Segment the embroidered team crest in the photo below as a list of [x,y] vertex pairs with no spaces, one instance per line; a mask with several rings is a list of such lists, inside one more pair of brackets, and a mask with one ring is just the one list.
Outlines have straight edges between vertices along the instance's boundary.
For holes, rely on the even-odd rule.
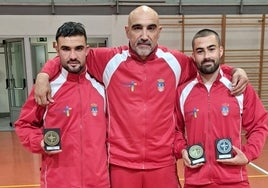
[[164,79],[158,79],[157,81],[157,85],[158,91],[163,92],[165,88],[165,83]]
[[229,113],[229,104],[223,104],[221,108],[221,112],[223,116],[227,116]]
[[130,85],[130,88],[133,93],[135,89],[135,86],[138,84],[136,82],[132,81]]
[[137,87],[137,83],[134,81],[129,82],[131,83],[126,83],[124,84],[125,86],[130,88],[131,92],[134,92],[135,88],[136,85]]
[[73,109],[68,106],[67,105],[64,109],[64,112],[68,118],[70,115],[70,110],[71,110]]
[[90,110],[93,116],[97,116],[98,112],[98,108],[97,104],[93,103],[94,104],[91,104]]
[[195,106],[192,112],[193,117],[196,118],[197,118],[199,109],[198,110]]

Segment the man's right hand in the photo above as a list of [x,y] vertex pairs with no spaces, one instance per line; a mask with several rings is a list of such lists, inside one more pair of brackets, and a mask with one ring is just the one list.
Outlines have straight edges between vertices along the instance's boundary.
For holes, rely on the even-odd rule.
[[42,139],[40,144],[46,154],[47,153],[49,155],[57,154],[62,152],[62,150],[48,151],[45,150],[45,148],[44,139],[43,141]]
[[43,105],[41,106],[48,105],[49,103],[53,103],[54,101],[51,96],[51,88],[49,84],[49,75],[45,73],[39,73],[36,78],[36,80],[34,90],[34,94],[35,100],[38,105]]
[[188,153],[186,149],[183,149],[182,152],[182,158],[184,162],[184,165],[190,168],[198,168],[204,165],[204,163],[200,163],[193,165],[191,165],[191,162],[189,158]]

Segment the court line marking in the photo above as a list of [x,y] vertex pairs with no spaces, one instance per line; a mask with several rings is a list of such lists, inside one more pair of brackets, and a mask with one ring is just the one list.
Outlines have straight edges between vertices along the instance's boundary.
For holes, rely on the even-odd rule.
[[264,178],[268,177],[268,175],[248,175],[249,178]]
[[0,188],[16,188],[29,187],[40,187],[40,184],[30,184],[28,185],[12,185],[4,186],[0,186]]
[[[250,161],[249,165],[256,169],[264,174],[265,175],[248,175],[249,178],[255,178],[268,177],[268,171],[267,171],[255,164],[251,162]],[[32,184],[28,185],[15,185],[11,186],[13,185],[5,186],[0,186],[0,188],[15,188],[30,187],[36,187],[41,185],[39,184]],[[180,180],[184,180],[184,178],[179,178]]]
[[264,169],[251,162],[248,164],[253,167],[259,171],[266,175],[268,175],[268,171],[267,171]]
[[[248,178],[268,178],[268,175],[248,175]],[[184,181],[184,178],[179,178],[180,181]]]

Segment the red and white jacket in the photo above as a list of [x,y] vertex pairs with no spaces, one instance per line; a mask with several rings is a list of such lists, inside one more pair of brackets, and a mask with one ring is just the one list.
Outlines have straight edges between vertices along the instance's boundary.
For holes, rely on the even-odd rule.
[[[127,46],[122,46],[115,48],[101,48],[91,49],[87,57],[87,64],[89,71],[94,77],[105,85],[107,97],[108,122],[109,162],[112,164],[129,168],[140,169],[151,169],[163,167],[171,165],[175,163],[175,158],[173,152],[173,146],[175,135],[175,121],[174,113],[176,89],[178,85],[187,81],[196,76],[196,68],[191,59],[182,53],[176,50],[171,50],[162,46],[158,46],[145,60],[141,60],[134,51]],[[52,79],[57,69],[60,60],[56,58],[46,63],[42,71],[48,73]]]
[[[29,150],[34,153],[38,153],[42,154],[41,183],[41,188],[62,188],[71,187],[90,188],[94,187],[99,188],[109,188],[109,182],[106,139],[107,130],[105,93],[103,86],[90,77],[88,73],[76,74],[68,73],[63,67],[50,83],[53,97],[55,102],[45,107],[38,106],[34,100],[33,91],[30,95],[23,107],[19,118],[15,123],[15,130],[22,144]],[[61,146],[62,152],[57,154],[50,155],[46,154],[40,144],[43,137],[43,128],[60,128],[61,142]]]
[[[228,183],[227,184],[248,181],[246,166],[231,166],[216,162],[216,139],[230,138],[233,145],[237,147],[243,151],[249,161],[256,159],[261,153],[263,147],[268,133],[267,126],[267,122],[268,118],[267,113],[261,101],[250,84],[247,86],[246,91],[241,95],[233,97],[230,93],[231,83],[228,78],[223,75],[221,70],[217,79],[212,85],[209,92],[199,76],[191,81],[178,87],[177,105],[178,131],[176,138],[175,145],[175,152],[177,157],[181,157],[181,151],[194,144],[202,144],[204,148],[204,153],[206,160],[205,164],[199,168],[192,169],[187,167],[185,169],[185,183],[192,185],[203,185],[213,183],[221,184]],[[245,133],[246,142],[240,134]]]

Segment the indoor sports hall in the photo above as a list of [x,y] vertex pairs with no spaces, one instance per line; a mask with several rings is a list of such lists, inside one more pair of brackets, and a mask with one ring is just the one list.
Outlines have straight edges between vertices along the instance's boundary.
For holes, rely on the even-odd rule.
[[[87,42],[91,48],[119,46],[129,44],[123,28],[127,25],[129,12],[140,5],[148,5],[158,12],[162,29],[158,43],[173,49],[177,49],[191,56],[191,39],[197,31],[204,28],[213,29],[219,33],[225,50],[222,61],[231,66],[243,68],[247,73],[250,81],[268,111],[268,0],[262,0],[142,0],[0,0],[0,125],[0,188],[40,188],[40,156],[26,151],[19,142],[14,130],[14,123],[17,119],[21,109],[35,82],[36,76],[46,61],[56,56],[55,45],[55,34],[57,29],[63,22],[72,21],[84,23],[88,37]],[[250,183],[252,188],[266,188],[268,184],[268,140],[267,140],[261,156],[247,165]],[[178,160],[177,164],[178,176],[182,184],[184,180],[182,160]]]

